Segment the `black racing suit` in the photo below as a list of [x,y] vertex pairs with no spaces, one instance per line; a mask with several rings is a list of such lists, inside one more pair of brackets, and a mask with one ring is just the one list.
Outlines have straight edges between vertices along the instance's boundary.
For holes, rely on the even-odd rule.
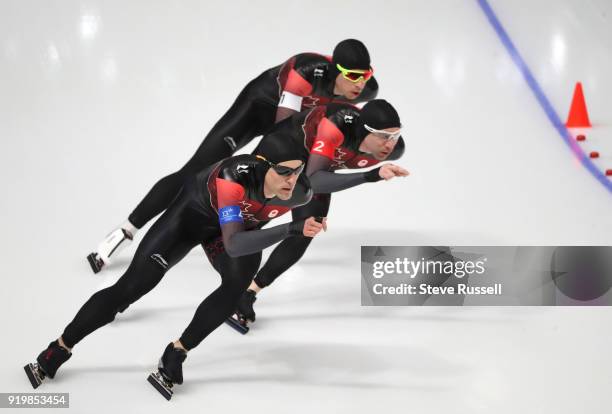
[[93,331],[113,321],[118,310],[136,301],[155,287],[170,268],[176,264],[195,246],[203,243],[213,266],[221,274],[221,285],[200,304],[191,322],[179,339],[185,348],[190,349],[196,346],[231,314],[240,296],[248,286],[258,269],[261,258],[261,250],[294,234],[302,234],[303,223],[294,222],[265,229],[261,229],[268,221],[310,201],[312,193],[308,179],[302,174],[298,179],[291,198],[285,201],[276,198],[266,199],[263,190],[264,180],[269,164],[250,155],[240,155],[220,162],[195,175],[188,177],[180,193],[165,212],[154,224],[142,240],[128,269],[114,285],[97,292],[84,304],[64,331],[62,337],[67,347],[72,347]]
[[167,208],[178,193],[186,176],[196,173],[216,162],[232,155],[235,151],[249,143],[252,139],[269,131],[275,125],[275,116],[278,108],[288,104],[279,101],[290,101],[294,104],[301,99],[299,111],[306,110],[315,106],[332,102],[363,102],[376,98],[378,87],[376,79],[370,78],[360,96],[350,101],[333,93],[335,81],[338,71],[333,66],[329,57],[312,53],[303,53],[295,56],[280,65],[267,70],[247,84],[229,109],[210,131],[190,160],[179,170],[159,180],[152,188],[129,216],[129,221],[138,228],[142,227],[155,216]]
[[[319,106],[294,116],[277,124],[273,133],[267,135],[261,140],[274,140],[279,145],[301,146],[304,150],[304,158],[308,160],[307,174],[311,181],[312,187],[315,193],[310,203],[292,210],[293,219],[298,220],[313,216],[327,216],[331,199],[331,192],[340,191],[367,182],[373,182],[381,179],[377,169],[363,173],[345,174],[334,174],[333,171],[340,169],[355,169],[373,166],[381,162],[368,154],[361,152],[359,148],[364,136],[358,121],[360,109],[348,104],[331,104]],[[312,239],[297,235],[283,240],[274,250],[265,264],[258,272],[254,282],[260,287],[267,287],[278,277],[298,261],[304,254]],[[404,151],[404,142],[401,136],[392,151],[385,160],[395,160],[400,158]],[[258,147],[253,154],[261,152]]]

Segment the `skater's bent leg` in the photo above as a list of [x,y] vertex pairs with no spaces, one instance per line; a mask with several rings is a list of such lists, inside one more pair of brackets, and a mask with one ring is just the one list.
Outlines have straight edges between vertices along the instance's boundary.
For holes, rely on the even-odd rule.
[[136,301],[155,287],[163,277],[167,270],[177,263],[196,245],[197,241],[187,239],[183,233],[182,213],[184,205],[184,199],[178,199],[151,228],[147,233],[140,244],[129,267],[122,277],[113,285],[97,292],[83,305],[71,323],[66,327],[61,337],[66,347],[71,348],[86,336],[97,329],[113,321],[119,309],[123,309]]
[[221,275],[222,281],[221,286],[208,296],[199,306],[192,320],[179,339],[180,343],[185,349],[189,350],[195,347],[230,316],[236,308],[236,304],[242,294],[247,288],[258,268],[261,260],[261,253],[233,258],[224,253],[215,258],[214,265]]
[[190,160],[178,171],[163,178],[156,183],[129,216],[129,221],[139,228],[143,226],[154,217],[168,207],[179,191],[187,175],[194,174],[219,161],[230,156],[238,149],[243,146],[256,136],[258,124],[254,116],[254,107],[251,97],[243,91],[238,98],[226,113],[215,125],[207,135],[200,146]]
[[284,240],[273,250],[264,266],[259,271],[252,283],[260,290],[252,289],[256,292],[271,285],[277,278],[292,266],[299,261],[307,249],[311,242],[312,238],[301,236],[293,236]]
[[185,173],[182,169],[160,179],[149,191],[129,216],[128,219],[136,228],[141,228],[152,219],[167,208],[180,191],[185,177]]
[[39,355],[36,363],[26,365],[24,369],[33,387],[37,388],[46,376],[53,378],[59,367],[71,357],[71,348],[91,332],[112,321],[120,308],[124,308],[138,299],[156,286],[168,270],[182,259],[198,242],[189,238],[183,228],[193,227],[193,223],[185,222],[184,213],[188,198],[179,197],[145,235],[126,273],[112,286],[95,293],[83,306],[58,340],[52,342]]
[[103,326],[113,321],[120,308],[131,304],[154,288],[162,278],[166,270],[149,258],[149,262],[139,260],[137,265],[132,264],[126,272],[114,285],[95,293],[81,308],[75,317],[65,329],[61,337],[64,344],[71,349],[86,336]]
[[[261,92],[257,79],[249,83],[241,92],[232,105],[219,121],[213,127],[196,153],[193,158],[200,158],[205,151],[206,141],[215,141],[215,143],[223,142],[226,147],[224,151],[225,155],[220,157],[210,162],[211,164],[222,159],[230,156],[235,152],[246,145],[254,138],[261,135],[274,125],[275,116],[277,107],[269,103],[263,102],[257,99],[257,95]],[[216,155],[214,154],[209,154],[208,157]]]

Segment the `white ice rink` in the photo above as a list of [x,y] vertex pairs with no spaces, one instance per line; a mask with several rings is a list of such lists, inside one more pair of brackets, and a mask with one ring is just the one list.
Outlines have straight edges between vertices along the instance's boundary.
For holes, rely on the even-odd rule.
[[[258,321],[244,338],[223,325],[190,354],[185,364],[185,381],[168,403],[145,381],[167,343],[180,335],[201,300],[213,290],[220,280],[199,248],[167,275],[157,288],[109,325],[84,340],[55,378],[37,389],[41,392],[70,392],[70,410],[77,413],[141,412],[272,413],[609,413],[612,408],[612,308],[479,307],[475,308],[360,307],[360,245],[612,245],[612,192],[580,163],[554,127],[476,0],[312,1],[257,2],[50,0],[1,0],[0,5],[0,167],[1,291],[0,392],[32,392],[22,367],[58,336],[90,294],[120,277],[131,257],[134,245],[109,270],[94,276],[84,258],[104,235],[123,220],[156,180],[177,169],[192,155],[206,133],[252,77],[301,51],[331,52],[337,42],[348,37],[360,38],[369,48],[382,96],[400,110],[408,150],[400,162],[412,176],[334,194],[327,233],[314,242],[303,260],[258,297]],[[575,82],[582,81],[593,126],[580,148],[602,154],[594,163],[600,172],[612,167],[612,1],[608,0],[490,0],[491,6],[559,117],[565,121]]]

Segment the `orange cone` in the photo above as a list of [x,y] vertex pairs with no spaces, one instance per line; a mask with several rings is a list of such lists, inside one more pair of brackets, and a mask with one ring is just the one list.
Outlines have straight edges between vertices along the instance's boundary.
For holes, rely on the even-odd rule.
[[586,105],[582,87],[582,83],[578,82],[575,87],[574,93],[571,106],[566,124],[566,127],[571,128],[575,128],[592,127],[589,119]]

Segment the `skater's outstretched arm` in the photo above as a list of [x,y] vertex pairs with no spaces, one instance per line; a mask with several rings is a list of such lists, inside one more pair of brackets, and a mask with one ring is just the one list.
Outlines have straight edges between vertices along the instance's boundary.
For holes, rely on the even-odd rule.
[[394,164],[387,164],[369,171],[344,174],[338,174],[327,170],[331,165],[331,160],[327,157],[316,154],[311,154],[308,161],[307,174],[310,180],[314,193],[329,193],[341,191],[350,188],[369,182],[374,182],[382,180],[388,180],[394,177],[405,176],[409,174],[406,170]]
[[[375,182],[383,179],[387,180],[397,176],[405,176],[409,173],[400,167],[391,164],[365,172],[345,174],[337,174],[329,170],[332,166],[336,150],[343,144],[345,137],[338,125],[339,119],[336,113],[334,116],[322,119],[317,128],[317,134],[311,149],[307,164],[306,173],[310,180],[314,193],[331,193],[347,189],[368,182]],[[389,155],[391,159],[398,159],[403,151],[403,140],[401,145]]]

